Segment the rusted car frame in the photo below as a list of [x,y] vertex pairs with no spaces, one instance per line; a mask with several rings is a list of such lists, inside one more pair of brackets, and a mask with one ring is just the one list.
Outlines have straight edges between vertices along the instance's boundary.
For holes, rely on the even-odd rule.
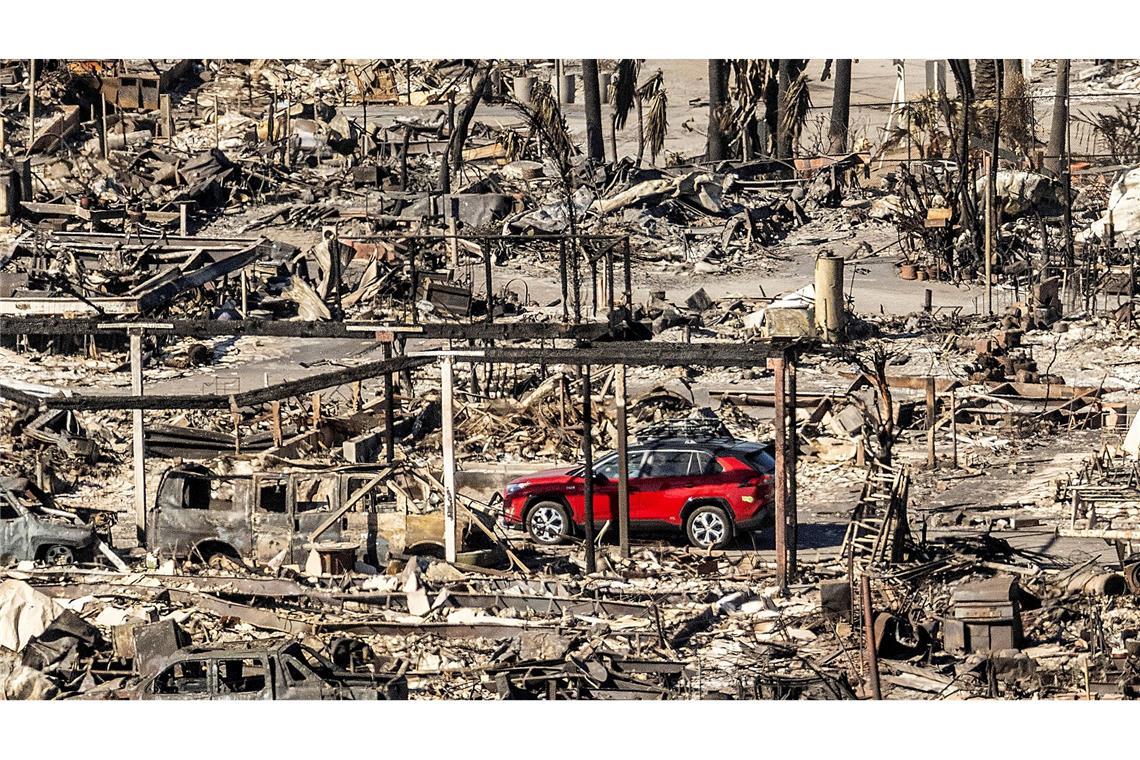
[[207,648],[193,647],[180,650],[153,676],[143,681],[132,693],[133,698],[143,700],[399,700],[407,698],[407,681],[403,673],[372,673],[352,672],[339,669],[315,651],[295,641],[288,640],[266,646],[251,645],[244,643]]
[[[219,475],[199,465],[188,465],[165,472],[147,517],[147,547],[159,555],[209,562],[219,556],[256,564],[280,562],[303,565],[314,543],[350,543],[358,546],[357,559],[378,567],[393,553],[443,555],[443,518],[439,509],[419,515],[411,511],[408,497],[388,477],[388,468],[360,467],[231,475]],[[464,522],[464,533],[470,528],[469,520]]]
[[70,564],[77,560],[90,558],[96,541],[95,526],[81,519],[77,514],[49,507],[43,494],[25,478],[0,478],[0,565],[26,560],[41,560],[54,564]]

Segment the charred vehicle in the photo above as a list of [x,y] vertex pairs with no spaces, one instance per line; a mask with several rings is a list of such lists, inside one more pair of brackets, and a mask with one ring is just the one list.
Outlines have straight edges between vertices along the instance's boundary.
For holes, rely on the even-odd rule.
[[315,651],[295,641],[284,641],[267,646],[238,643],[211,648],[191,647],[179,650],[158,673],[140,683],[131,694],[132,698],[144,700],[401,700],[407,698],[407,681],[402,672],[387,673],[355,672],[338,668]]
[[92,557],[97,536],[94,522],[84,520],[80,515],[51,506],[50,499],[26,478],[0,478],[0,565],[25,560],[40,560],[53,564],[69,564]]
[[[189,465],[167,471],[162,478],[154,502],[147,515],[146,531],[147,547],[158,554],[210,563],[223,558],[256,564],[279,562],[302,565],[316,542],[357,545],[357,559],[379,567],[392,553],[442,556],[444,528],[441,510],[416,513],[417,505],[392,479],[388,468],[354,467],[286,472],[260,472],[244,475],[219,475],[202,466]],[[465,534],[471,528],[469,520],[460,522]]]

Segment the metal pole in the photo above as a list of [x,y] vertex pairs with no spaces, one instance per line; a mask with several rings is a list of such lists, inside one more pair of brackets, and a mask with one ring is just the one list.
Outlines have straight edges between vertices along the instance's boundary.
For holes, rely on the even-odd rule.
[[956,419],[957,413],[956,389],[951,389],[950,406],[951,422],[950,422],[952,442],[952,458],[954,470],[958,468],[958,453],[957,430],[957,423]]
[[[141,545],[145,545],[146,535],[146,484],[144,422],[144,410],[135,408],[132,413],[132,450],[134,485],[134,506],[137,537]],[[129,336],[132,394],[140,397],[144,394],[143,381],[142,344],[143,334],[142,330],[132,329]]]
[[787,402],[789,418],[787,447],[786,502],[788,529],[788,576],[793,579],[797,576],[798,550],[797,466],[798,460],[797,406],[796,364],[794,355],[786,361],[787,383]]
[[927,464],[930,469],[936,469],[937,465],[935,447],[935,425],[936,403],[936,386],[934,377],[926,377],[926,404],[927,426]]
[[985,234],[984,255],[985,297],[986,311],[987,315],[993,315],[992,288],[992,239],[994,183],[990,167],[993,160],[991,156],[984,156],[985,170],[987,178],[985,204]]
[[777,584],[782,595],[787,592],[787,537],[786,468],[787,450],[785,431],[786,410],[785,405],[785,361],[783,357],[768,358],[767,367],[774,372],[775,383],[774,396],[775,400],[774,427],[775,451],[775,539]]
[[615,391],[618,467],[618,486],[617,497],[619,540],[621,556],[628,559],[631,555],[629,540],[630,517],[629,490],[628,451],[626,368],[624,364],[617,364],[615,368]]
[[457,543],[458,545],[454,437],[454,364],[452,356],[444,355],[441,360],[441,393],[443,462],[445,559],[449,564],[457,561]]
[[[391,372],[386,372],[383,379],[385,434],[385,444],[386,460],[390,465],[394,460],[394,414],[393,381]],[[391,360],[393,351],[391,341],[386,341],[383,347],[383,355],[385,360]]]
[[592,410],[590,366],[586,365],[582,369],[583,418],[582,423],[582,445],[584,464],[583,478],[584,511],[586,554],[585,552],[586,573],[591,574],[596,571],[594,515],[594,492],[592,446]]
[[36,70],[35,59],[30,59],[29,84],[28,90],[29,96],[29,140],[25,152],[26,155],[30,156],[34,146],[36,136],[35,127],[35,112],[36,108],[35,91]]
[[874,639],[870,576],[863,574],[861,580],[864,637],[865,641],[865,652],[867,659],[868,675],[873,699],[878,700],[882,699],[879,673],[878,660]]

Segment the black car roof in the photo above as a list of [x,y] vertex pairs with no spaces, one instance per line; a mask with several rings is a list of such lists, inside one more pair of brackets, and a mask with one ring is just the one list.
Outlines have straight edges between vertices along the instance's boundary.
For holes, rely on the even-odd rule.
[[766,448],[766,444],[723,438],[699,439],[677,437],[661,439],[630,445],[628,450],[632,453],[659,450],[693,450],[709,452],[715,455],[720,453],[734,450],[739,451],[757,451]]

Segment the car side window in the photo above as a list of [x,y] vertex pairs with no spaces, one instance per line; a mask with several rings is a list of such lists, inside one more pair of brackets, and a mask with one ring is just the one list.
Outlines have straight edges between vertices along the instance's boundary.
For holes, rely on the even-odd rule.
[[[618,458],[616,454],[612,454],[601,461],[594,469],[595,474],[600,475],[610,480],[617,480],[619,476]],[[627,452],[627,466],[630,479],[639,477],[639,473],[644,455],[642,452]]]
[[17,519],[21,516],[14,506],[9,503],[5,500],[0,500],[0,519],[7,520]]
[[282,656],[281,661],[284,666],[286,677],[291,684],[300,684],[305,682],[308,677],[308,673],[307,669],[303,667],[293,658],[289,656]]
[[641,477],[675,477],[689,475],[691,452],[687,451],[651,451],[647,455],[642,468]]
[[690,463],[689,476],[697,476],[707,474],[714,474],[722,469],[715,461],[710,453],[702,451],[693,451]]
[[254,657],[237,657],[229,659],[219,659],[217,663],[218,669],[218,690],[222,693],[255,693],[264,690],[268,683],[268,667],[262,659]]
[[202,661],[191,660],[176,663],[170,666],[155,679],[153,689],[154,693],[175,695],[188,694],[204,694],[207,690],[206,662]]

